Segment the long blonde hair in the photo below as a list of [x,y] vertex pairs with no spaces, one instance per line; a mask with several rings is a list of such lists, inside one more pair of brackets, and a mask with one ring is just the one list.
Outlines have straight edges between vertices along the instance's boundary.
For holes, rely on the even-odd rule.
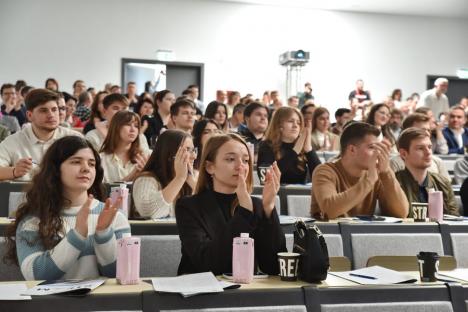
[[[283,123],[291,117],[295,112],[299,118],[300,122],[300,133],[304,127],[304,120],[302,115],[298,109],[291,107],[281,107],[274,112],[272,119],[268,128],[265,135],[264,139],[267,143],[271,144],[276,161],[282,157],[281,151],[282,139],[281,130]],[[299,160],[298,168],[304,171],[305,165],[305,156],[302,151],[298,156]]]

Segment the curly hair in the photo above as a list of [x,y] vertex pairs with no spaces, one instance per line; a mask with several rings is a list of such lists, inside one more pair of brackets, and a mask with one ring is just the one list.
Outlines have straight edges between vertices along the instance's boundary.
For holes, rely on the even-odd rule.
[[[389,114],[391,110],[390,110],[389,106],[383,103],[379,103],[372,106],[366,120],[367,123],[375,126],[375,115],[378,110],[382,107],[388,108]],[[396,143],[396,141],[393,135],[390,130],[388,121],[385,125],[381,126],[381,131],[384,137],[389,140],[392,144],[392,145]]]
[[[7,243],[7,252],[4,258],[4,262],[10,262],[18,265],[15,237],[19,224],[28,217],[33,216],[39,218],[38,241],[43,247],[49,250],[57,245],[63,232],[63,221],[61,217],[61,213],[63,209],[71,204],[64,196],[64,191],[61,179],[61,167],[62,163],[82,149],[90,148],[93,152],[96,163],[96,174],[92,185],[88,190],[88,194],[92,194],[97,199],[102,201],[104,192],[102,187],[103,171],[99,155],[88,141],[78,136],[66,136],[54,142],[46,152],[40,165],[39,171],[34,176],[30,186],[26,193],[26,202],[21,205],[16,212],[15,218],[15,222],[8,226],[5,232]],[[37,243],[37,242],[27,242],[31,245]]]

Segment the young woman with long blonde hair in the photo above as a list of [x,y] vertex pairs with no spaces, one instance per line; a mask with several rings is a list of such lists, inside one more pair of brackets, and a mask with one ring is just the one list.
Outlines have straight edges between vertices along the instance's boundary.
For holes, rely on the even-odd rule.
[[259,146],[257,165],[258,170],[262,167],[268,166],[276,161],[281,172],[281,184],[303,184],[307,182],[307,173],[311,176],[316,166],[321,163],[315,151],[313,150],[311,140],[311,127],[310,122],[304,126],[303,117],[298,109],[290,107],[280,107],[274,114],[264,139]]

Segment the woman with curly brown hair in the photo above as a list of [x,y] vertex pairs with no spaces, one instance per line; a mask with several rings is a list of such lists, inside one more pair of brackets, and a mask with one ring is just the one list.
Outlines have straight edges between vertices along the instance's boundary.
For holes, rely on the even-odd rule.
[[7,230],[8,251],[6,259],[19,265],[26,280],[84,279],[102,276],[115,277],[116,240],[130,233],[129,225],[124,215],[117,210],[121,199],[112,205],[109,198],[105,203],[100,201],[103,197],[101,187],[103,174],[98,153],[93,149],[91,144],[82,138],[75,136],[67,136],[56,141],[47,151],[41,163],[39,172],[34,176],[31,187],[26,194],[26,202],[17,210],[15,221]]
[[390,130],[389,126],[390,116],[391,118],[390,110],[389,106],[383,103],[379,103],[372,106],[366,120],[366,123],[376,126],[381,131],[381,135],[379,137],[380,141],[384,140],[388,142],[392,147],[392,153],[396,153],[396,144],[395,146],[396,141]]

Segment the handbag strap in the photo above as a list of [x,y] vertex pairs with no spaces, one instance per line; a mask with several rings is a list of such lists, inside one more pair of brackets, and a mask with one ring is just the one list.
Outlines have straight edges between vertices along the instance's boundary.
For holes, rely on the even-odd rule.
[[299,220],[295,222],[295,227],[296,231],[298,234],[299,238],[301,238],[301,239],[305,237],[307,233],[307,227],[304,221],[300,220]]

